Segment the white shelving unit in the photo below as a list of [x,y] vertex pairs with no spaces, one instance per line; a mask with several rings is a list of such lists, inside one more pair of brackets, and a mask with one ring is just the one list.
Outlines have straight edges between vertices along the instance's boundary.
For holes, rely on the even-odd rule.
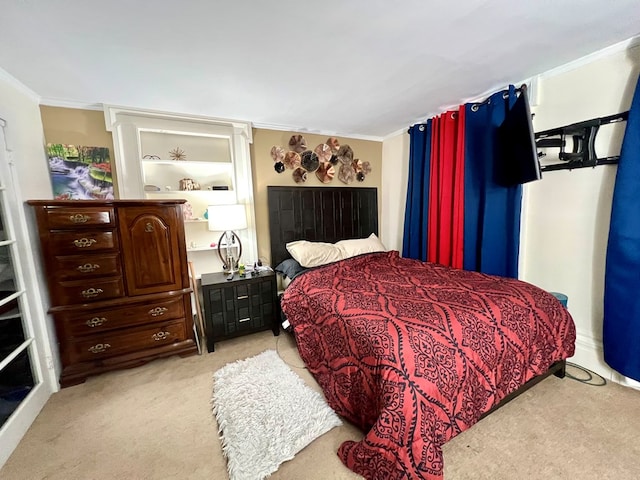
[[159,189],[173,191],[181,189],[176,181],[182,178],[191,178],[199,183],[201,187],[201,191],[211,191],[215,188],[220,189],[215,191],[234,190],[233,179],[233,164],[229,163],[209,162],[163,161],[141,160],[144,176],[143,181],[145,186],[149,185],[158,187]]
[[[185,233],[189,258],[194,264],[197,276],[222,269],[214,247],[222,232],[212,232],[208,230],[206,215],[207,205],[238,203],[247,205],[248,229],[237,233],[241,238],[243,245],[243,259],[250,260],[257,258],[257,244],[255,234],[255,218],[253,206],[253,191],[249,145],[252,140],[251,126],[247,123],[204,117],[178,115],[162,112],[145,111],[105,105],[105,118],[107,129],[113,131],[116,163],[116,184],[119,198],[147,198],[151,199],[172,198],[184,198],[190,206],[193,218],[185,218]],[[180,180],[190,180],[199,184],[199,189],[187,190]],[[175,159],[175,151],[182,152],[183,158]]]
[[218,247],[204,246],[199,246],[201,247],[195,246],[197,247],[188,247],[188,249],[186,249],[190,252],[203,251],[210,251],[218,249],[216,248]]

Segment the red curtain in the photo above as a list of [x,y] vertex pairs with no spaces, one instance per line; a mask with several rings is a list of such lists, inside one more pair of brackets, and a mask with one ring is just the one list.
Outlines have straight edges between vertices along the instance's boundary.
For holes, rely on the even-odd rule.
[[450,111],[433,118],[430,169],[428,227],[428,261],[458,268],[463,267],[464,228],[464,137],[465,109],[463,105],[454,111]]

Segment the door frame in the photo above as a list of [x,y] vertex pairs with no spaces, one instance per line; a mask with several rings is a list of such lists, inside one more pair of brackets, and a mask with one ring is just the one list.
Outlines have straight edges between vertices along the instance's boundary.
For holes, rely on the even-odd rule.
[[23,291],[19,298],[22,313],[25,336],[32,339],[28,347],[35,385],[11,416],[0,429],[0,469],[10,456],[51,395],[60,389],[54,365],[49,332],[42,300],[41,289],[30,244],[24,204],[21,200],[19,183],[12,152],[8,146],[7,133],[7,122],[0,117],[0,185],[4,190],[4,196],[7,203],[5,210],[5,221],[10,225],[17,247],[15,252],[20,262],[13,262],[19,291]]

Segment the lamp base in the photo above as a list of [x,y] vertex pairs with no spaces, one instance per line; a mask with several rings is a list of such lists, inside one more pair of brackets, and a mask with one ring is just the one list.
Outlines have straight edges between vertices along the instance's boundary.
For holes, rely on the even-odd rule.
[[[221,236],[218,242],[218,255],[222,263],[224,273],[234,273],[238,271],[239,260],[240,260],[242,253],[242,245],[239,237],[232,231],[226,231]],[[237,259],[233,254],[233,250],[237,241],[238,250]],[[226,250],[223,257],[222,250]],[[225,240],[225,244],[223,247],[223,238]]]

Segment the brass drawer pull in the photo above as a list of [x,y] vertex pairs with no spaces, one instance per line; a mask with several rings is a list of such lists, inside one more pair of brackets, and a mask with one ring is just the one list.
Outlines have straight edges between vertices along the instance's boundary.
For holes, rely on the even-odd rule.
[[168,308],[164,307],[156,307],[148,311],[148,313],[152,316],[155,317],[164,315],[164,313],[168,311]]
[[244,295],[242,296],[238,296],[237,299],[240,300],[248,298],[248,295]]
[[100,326],[108,321],[105,317],[93,317],[85,322],[88,327],[93,328],[97,326]]
[[99,288],[94,288],[92,287],[90,288],[81,292],[82,296],[86,298],[90,298],[95,297],[104,292],[103,291],[103,290]]
[[160,331],[162,332],[154,333],[152,336],[152,338],[156,341],[164,340],[170,336],[170,332],[164,331]]
[[100,268],[100,266],[101,265],[88,263],[83,265],[79,265],[76,269],[82,273],[90,273]]
[[84,248],[89,247],[98,241],[94,239],[82,238],[81,239],[77,239],[73,241],[73,243],[76,247],[80,248]]
[[238,322],[240,323],[245,322],[250,320],[250,317],[245,317],[247,318],[239,319]]
[[91,218],[87,215],[86,215],[78,213],[79,214],[71,215],[69,218],[70,221],[77,224],[80,223],[85,223]]
[[107,343],[101,343],[93,346],[88,349],[91,353],[96,354],[104,352],[109,348],[111,348],[111,345]]

